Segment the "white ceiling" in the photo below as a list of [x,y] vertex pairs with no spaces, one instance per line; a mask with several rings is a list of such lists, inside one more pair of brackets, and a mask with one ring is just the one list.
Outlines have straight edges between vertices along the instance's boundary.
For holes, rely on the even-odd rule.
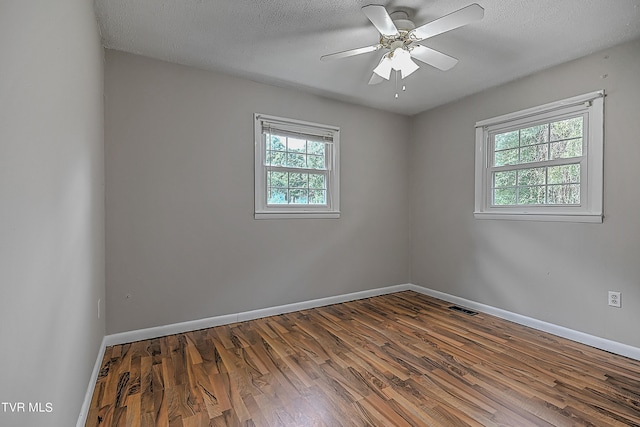
[[[95,0],[104,45],[109,48],[130,52],[177,63],[229,73],[262,82],[301,89],[315,94],[404,114],[414,114],[482,90],[640,36],[640,0],[330,0]],[[396,100],[393,80],[376,86],[366,84],[383,51],[327,62],[318,60],[322,55],[378,43],[379,34],[360,10],[366,4],[383,4],[389,12],[403,9],[418,26],[475,2],[486,10],[482,20],[426,40],[422,44],[458,58],[460,63],[445,73],[420,62],[420,69],[403,81],[407,88]]]

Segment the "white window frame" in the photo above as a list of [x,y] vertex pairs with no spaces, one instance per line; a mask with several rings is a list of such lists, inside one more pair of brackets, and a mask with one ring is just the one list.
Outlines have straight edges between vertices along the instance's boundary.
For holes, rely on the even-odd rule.
[[[603,222],[603,161],[604,139],[604,91],[600,90],[481,121],[476,123],[475,150],[475,203],[474,218],[481,219],[527,220],[544,221],[585,222],[599,223]],[[581,189],[579,205],[528,205],[508,206],[492,205],[493,135],[511,130],[526,128],[541,122],[560,120],[564,117],[583,115],[583,155],[579,158],[569,159],[565,163],[575,163],[579,159],[581,166],[581,174],[580,185]],[[553,161],[533,163],[531,167],[553,165]]]
[[[339,206],[340,200],[339,167],[340,127],[256,113],[254,117],[255,173],[255,219],[285,219],[308,218],[320,219],[327,218],[340,218],[340,212]],[[267,203],[267,173],[268,167],[265,162],[266,156],[266,136],[263,131],[264,126],[272,126],[277,130],[307,135],[320,136],[325,139],[327,164],[326,177],[326,205],[279,205]]]

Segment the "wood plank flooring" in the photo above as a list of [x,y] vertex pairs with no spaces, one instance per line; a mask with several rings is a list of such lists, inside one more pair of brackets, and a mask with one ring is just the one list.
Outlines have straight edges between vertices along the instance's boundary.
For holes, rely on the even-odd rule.
[[410,291],[404,292],[107,348],[95,389],[86,426],[164,426],[171,427],[230,426],[622,426],[640,426],[640,362],[601,351],[481,313],[473,317],[447,309],[451,304]]

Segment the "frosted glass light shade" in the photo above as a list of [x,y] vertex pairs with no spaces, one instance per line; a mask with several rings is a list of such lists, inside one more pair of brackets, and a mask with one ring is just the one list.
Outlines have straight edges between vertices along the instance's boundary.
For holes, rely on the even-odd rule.
[[374,73],[387,80],[389,80],[392,68],[392,62],[387,53],[383,58],[379,64],[373,71]]
[[419,67],[411,58],[410,53],[404,49],[399,48],[394,51],[392,61],[392,65],[393,69],[401,72],[402,79],[403,79],[411,74],[416,71]]
[[384,55],[378,66],[374,69],[374,73],[387,80],[389,80],[392,70],[401,71],[401,78],[403,79],[416,71],[419,67],[412,59],[410,53],[406,50],[402,48],[398,48]]

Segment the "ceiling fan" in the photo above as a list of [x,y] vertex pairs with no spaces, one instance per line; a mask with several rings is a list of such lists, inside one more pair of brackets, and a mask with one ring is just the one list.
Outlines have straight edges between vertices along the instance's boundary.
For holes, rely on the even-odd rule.
[[390,78],[392,70],[399,71],[403,79],[419,68],[412,58],[444,71],[451,69],[458,61],[458,59],[417,43],[424,40],[468,24],[474,21],[482,19],[484,14],[484,9],[475,3],[416,28],[413,22],[409,20],[406,12],[400,11],[389,14],[383,5],[368,5],[361,8],[363,12],[380,33],[379,43],[373,45],[344,51],[322,56],[322,61],[344,58],[385,49],[387,51],[382,57],[369,82],[370,85],[379,83]]

